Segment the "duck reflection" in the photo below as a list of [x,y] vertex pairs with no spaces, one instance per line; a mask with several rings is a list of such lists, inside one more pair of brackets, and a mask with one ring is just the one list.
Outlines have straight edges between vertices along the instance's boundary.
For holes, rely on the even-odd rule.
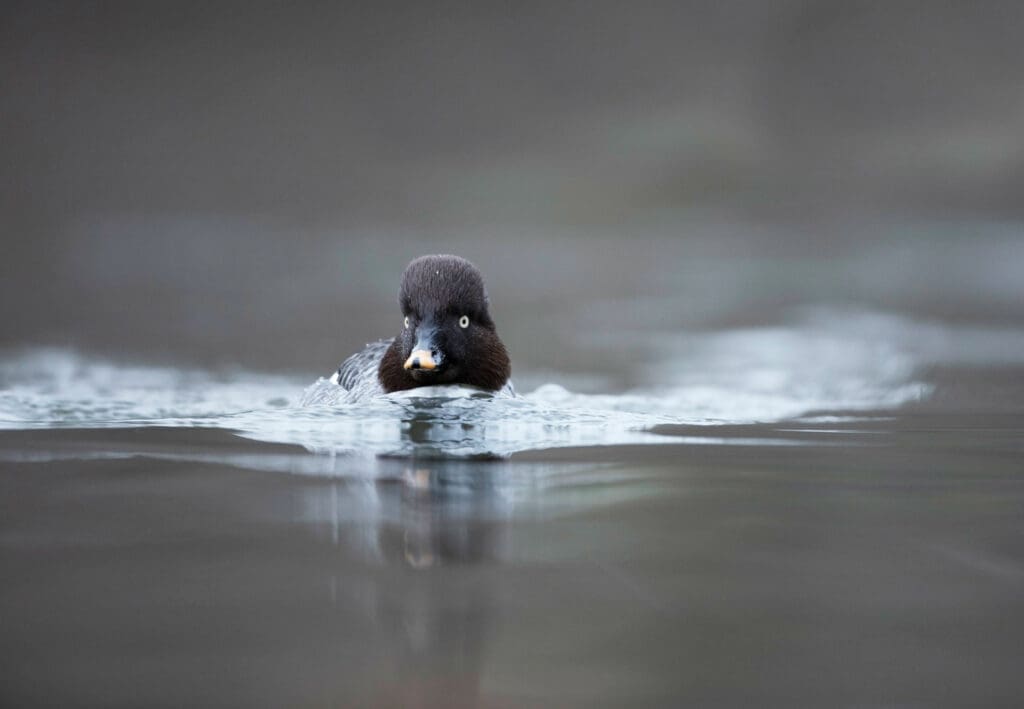
[[[426,569],[439,564],[464,563],[479,563],[498,559],[504,547],[505,518],[502,501],[497,498],[497,491],[484,483],[484,489],[466,489],[465,483],[448,480],[438,465],[431,467],[420,465],[407,471],[399,488],[401,516],[400,526],[401,540],[382,540],[381,551],[395,559],[400,548],[402,557],[409,566],[416,569]],[[476,472],[486,477],[489,473],[485,466],[477,465]],[[470,471],[459,470],[461,477]]]
[[375,459],[371,468],[359,468],[359,461],[339,458],[334,470],[342,479],[310,485],[303,497],[305,519],[329,538],[333,549],[330,573],[331,616],[338,625],[333,634],[351,666],[353,655],[364,663],[364,670],[339,689],[348,703],[372,706],[451,706],[478,705],[493,637],[499,630],[500,609],[508,607],[515,565],[531,555],[514,545],[518,521],[559,515],[658,493],[659,486],[640,471],[623,471],[602,464],[528,463],[450,457],[453,451],[472,451],[488,424],[460,419],[458,408],[428,399],[411,403],[401,421],[401,457]]
[[499,560],[505,548],[506,528],[510,504],[491,482],[492,471],[489,463],[421,462],[405,467],[398,482],[379,482],[365,492],[373,496],[379,516],[361,540],[372,542],[368,548],[383,564],[403,563],[412,569],[425,570],[441,565],[480,563]]
[[[330,515],[332,541],[339,546],[345,577],[334,578],[335,603],[355,603],[344,611],[357,613],[372,625],[372,637],[366,637],[367,648],[380,659],[376,670],[387,670],[370,681],[369,705],[448,706],[476,703],[496,601],[487,566],[502,561],[507,548],[508,506],[492,482],[501,464],[436,461],[390,461],[401,468],[390,479],[358,484],[332,484],[330,511],[320,503],[318,512]],[[351,563],[351,554],[363,563]]]

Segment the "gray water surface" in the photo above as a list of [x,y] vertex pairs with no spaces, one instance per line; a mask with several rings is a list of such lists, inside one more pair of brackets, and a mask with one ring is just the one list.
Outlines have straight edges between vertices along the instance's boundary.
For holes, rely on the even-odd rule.
[[[69,705],[558,706],[705,704],[775,706],[1016,706],[1021,695],[1019,638],[1024,621],[1022,414],[975,417],[923,413],[847,423],[767,425],[717,433],[718,445],[675,444],[537,452],[504,462],[390,460],[376,478],[295,476],[260,469],[262,459],[286,466],[309,455],[297,447],[252,442],[217,430],[157,428],[3,431],[0,446],[24,457],[0,467],[3,636],[4,703]],[[799,440],[799,446],[748,445],[739,439]],[[32,450],[63,456],[30,460]]]

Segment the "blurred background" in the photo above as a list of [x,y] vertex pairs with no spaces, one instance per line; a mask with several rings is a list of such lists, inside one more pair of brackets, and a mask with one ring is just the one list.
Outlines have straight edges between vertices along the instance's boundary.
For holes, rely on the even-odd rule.
[[[457,252],[478,263],[488,280],[495,316],[518,371],[556,371],[575,361],[596,372],[621,354],[603,349],[608,334],[709,329],[778,321],[798,305],[827,303],[901,313],[916,318],[1020,325],[1024,298],[1024,130],[1024,4],[1016,2],[787,2],[266,3],[5,2],[0,10],[0,221],[0,347],[55,345],[124,359],[325,373],[362,343],[398,332],[397,286],[402,267],[421,252]],[[610,364],[612,386],[631,383]]]

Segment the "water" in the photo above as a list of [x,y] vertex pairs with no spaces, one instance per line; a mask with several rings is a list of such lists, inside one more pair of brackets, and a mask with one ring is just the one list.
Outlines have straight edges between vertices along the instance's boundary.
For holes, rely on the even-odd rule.
[[856,412],[892,409],[928,398],[934,386],[919,375],[926,366],[967,362],[985,364],[1018,363],[1024,350],[1024,334],[1012,330],[949,328],[874,312],[829,311],[821,308],[803,311],[789,325],[716,332],[654,333],[642,359],[632,359],[649,384],[616,394],[575,393],[552,381],[516,396],[493,395],[457,387],[428,388],[356,402],[347,401],[343,390],[322,378],[315,381],[235,370],[215,372],[151,366],[123,366],[61,350],[28,350],[6,357],[0,364],[4,389],[0,396],[0,427],[14,429],[49,427],[202,427],[228,430],[259,441],[300,445],[316,453],[372,460],[381,456],[506,457],[516,452],[548,448],[669,442],[650,430],[665,424],[720,425],[776,422],[824,411]]
[[131,364],[65,349],[14,349],[0,357],[0,604],[4,705],[406,705],[433,706],[764,705],[1015,705],[1021,696],[1019,637],[1024,625],[1024,467],[1024,332],[1011,325],[949,322],[863,308],[797,307],[771,325],[636,332],[618,346],[631,370],[618,388],[582,372],[517,371],[514,398],[449,387],[347,403],[315,375]]

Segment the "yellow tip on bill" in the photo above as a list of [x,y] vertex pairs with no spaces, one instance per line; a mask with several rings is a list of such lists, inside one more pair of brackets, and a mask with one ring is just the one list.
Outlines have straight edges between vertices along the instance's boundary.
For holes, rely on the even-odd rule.
[[424,350],[417,350],[412,352],[408,359],[404,362],[404,368],[407,370],[413,369],[434,370],[437,366],[430,351]]

